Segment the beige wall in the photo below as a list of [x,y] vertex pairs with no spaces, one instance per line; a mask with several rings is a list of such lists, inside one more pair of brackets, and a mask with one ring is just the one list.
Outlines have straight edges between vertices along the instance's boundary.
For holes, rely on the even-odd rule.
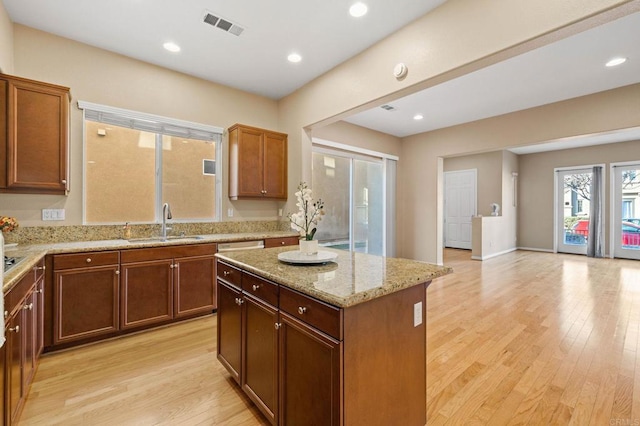
[[3,3],[0,1],[0,69],[3,73],[10,74],[14,73],[13,54],[14,50],[13,41],[13,24],[9,18]]
[[553,250],[554,242],[554,168],[600,164],[605,163],[605,195],[604,200],[605,210],[604,214],[605,222],[605,251],[609,250],[610,202],[611,198],[610,189],[611,178],[609,167],[610,163],[640,160],[640,141],[621,143],[524,155],[519,156],[520,162],[519,184],[520,188],[519,205],[519,227],[518,246],[546,250]]
[[312,130],[312,137],[348,145],[360,148],[396,156],[400,156],[401,146],[401,139],[397,137],[369,129],[343,121],[338,122]]
[[[226,128],[236,122],[278,130],[278,109],[275,101],[189,76],[16,24],[14,33],[15,75],[70,87],[73,98],[71,112],[71,191],[68,197],[46,195],[0,194],[0,204],[3,214],[18,217],[22,226],[80,224],[82,219],[82,112],[76,107],[76,101],[80,100],[207,124]],[[224,220],[259,219],[276,219],[279,203],[268,201],[229,201],[226,186],[223,190],[223,216],[231,206],[234,210],[234,218]],[[66,208],[66,221],[44,222],[40,221],[42,208]],[[223,157],[225,170],[227,158],[225,153]]]

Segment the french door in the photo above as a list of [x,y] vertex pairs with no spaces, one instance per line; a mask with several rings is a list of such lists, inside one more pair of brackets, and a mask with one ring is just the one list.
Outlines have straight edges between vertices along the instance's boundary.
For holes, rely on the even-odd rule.
[[556,169],[556,239],[558,252],[578,254],[586,254],[589,235],[589,217],[591,193],[592,168],[577,168],[568,170]]
[[640,163],[635,164],[615,165],[612,166],[613,205],[612,210],[612,229],[613,249],[614,257],[633,259],[640,259]]

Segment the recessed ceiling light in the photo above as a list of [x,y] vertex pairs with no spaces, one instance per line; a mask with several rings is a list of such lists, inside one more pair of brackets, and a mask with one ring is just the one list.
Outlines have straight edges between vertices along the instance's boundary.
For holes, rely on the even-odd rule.
[[163,44],[163,47],[167,50],[174,53],[178,52],[182,49],[175,43],[171,42],[167,42]]
[[621,64],[625,62],[626,62],[627,58],[621,57],[617,57],[608,61],[606,64],[607,67],[613,67]]
[[365,4],[361,2],[357,2],[350,7],[349,12],[351,16],[356,17],[360,17],[364,16],[367,12],[368,8]]
[[302,58],[299,54],[295,53],[291,53],[287,58],[290,62],[295,63],[301,62]]
[[422,114],[417,114],[415,115],[414,115],[413,119],[416,120],[422,120],[424,118]]

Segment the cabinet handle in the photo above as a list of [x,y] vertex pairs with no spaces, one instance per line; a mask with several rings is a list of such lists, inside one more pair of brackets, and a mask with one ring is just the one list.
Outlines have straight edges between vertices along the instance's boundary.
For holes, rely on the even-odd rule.
[[87,258],[86,261],[86,263],[91,263],[92,261],[92,259],[91,258]]
[[252,287],[253,291],[257,291],[260,287],[260,285],[254,284]]
[[40,266],[42,267],[37,266],[35,267],[34,268],[35,271],[41,270],[45,270],[46,268],[46,266]]
[[275,323],[274,326],[275,324],[275,329],[278,330],[279,330],[282,324],[280,323]]
[[244,302],[245,301],[241,298],[235,298],[235,301],[238,306],[242,305]]
[[29,303],[28,306],[26,303],[23,307],[24,310],[32,310],[33,308],[33,303]]
[[304,314],[307,310],[307,308],[305,307],[300,306],[299,308],[298,306],[298,312],[300,315]]
[[18,324],[15,328],[9,328],[9,331],[12,332],[19,333],[20,327]]
[[118,275],[120,274],[120,271],[119,270],[115,270],[115,274]]
[[228,276],[232,273],[231,272],[227,270],[223,271],[223,276],[227,277]]
[[67,184],[67,180],[66,179],[62,179],[64,180],[61,180],[61,183],[66,185]]
[[36,293],[43,294],[44,292],[44,291],[41,287],[41,289],[36,290]]

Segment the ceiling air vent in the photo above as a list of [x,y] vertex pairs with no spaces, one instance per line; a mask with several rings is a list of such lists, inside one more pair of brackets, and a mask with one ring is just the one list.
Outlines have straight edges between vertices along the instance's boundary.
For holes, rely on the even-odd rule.
[[211,12],[205,11],[205,13],[203,21],[206,23],[224,31],[232,34],[238,36],[244,31],[244,28],[239,25],[219,16],[215,15]]
[[381,108],[388,111],[394,111],[396,108],[390,105],[386,104],[379,107]]

